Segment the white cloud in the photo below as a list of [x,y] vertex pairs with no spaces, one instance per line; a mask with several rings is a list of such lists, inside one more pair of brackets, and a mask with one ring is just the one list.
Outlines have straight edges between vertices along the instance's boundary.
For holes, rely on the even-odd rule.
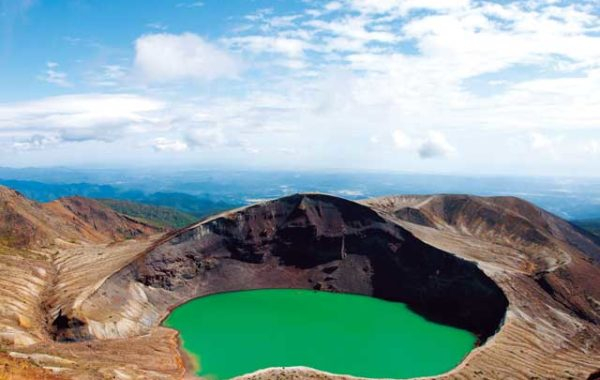
[[243,148],[246,152],[254,155],[259,154],[261,151],[261,149],[255,147],[247,146]]
[[464,8],[470,4],[470,0],[348,0],[347,2],[349,6],[362,12],[375,13],[399,12],[405,14],[413,10],[422,9],[441,11]]
[[44,71],[43,75],[38,76],[38,79],[62,87],[70,87],[73,85],[69,82],[67,73],[58,70],[59,64],[55,62],[47,62],[46,66],[46,70]]
[[371,19],[360,16],[351,16],[325,21],[327,20],[318,19],[307,21],[306,25],[314,28],[317,33],[326,35],[321,42],[319,46],[313,49],[319,51],[362,51],[367,50],[365,45],[369,43],[393,43],[399,41],[400,37],[386,28],[372,28],[372,24]]
[[364,194],[361,190],[345,189],[335,191],[340,195],[342,196],[355,197],[359,197],[364,196]]
[[152,146],[156,151],[163,152],[183,152],[188,150],[188,146],[185,142],[178,140],[174,139],[162,138],[157,138],[152,142]]
[[274,14],[274,9],[272,8],[261,8],[252,13],[245,16],[244,17],[245,19],[253,22],[266,20],[267,18]]
[[125,67],[118,65],[104,65],[94,72],[88,73],[88,83],[93,86],[102,87],[114,87],[120,85],[126,79],[127,75],[127,70]]
[[337,1],[332,1],[328,3],[327,3],[324,8],[328,11],[335,11],[340,9],[344,6],[343,5],[341,2]]
[[243,37],[236,37],[225,40],[229,45],[237,49],[248,50],[256,53],[271,52],[284,54],[291,57],[297,57],[302,56],[304,52],[308,47],[307,43],[301,39],[278,37],[256,36],[247,36]]
[[199,8],[204,6],[204,2],[200,1],[190,1],[188,2],[181,2],[176,4],[176,7],[179,8]]
[[294,148],[284,147],[278,147],[276,150],[281,153],[287,155],[293,155],[298,153],[298,149]]
[[447,140],[443,133],[436,131],[430,131],[427,137],[420,145],[418,149],[418,153],[420,157],[424,159],[433,158],[437,158],[446,157],[455,152],[456,150]]
[[65,36],[64,38],[63,36],[63,40],[69,44],[74,46],[79,44],[79,43],[83,41],[83,39],[78,37],[69,36]]
[[535,150],[544,151],[550,151],[554,150],[554,140],[542,134],[537,132],[530,133],[530,138],[531,148]]
[[236,76],[240,70],[240,64],[226,51],[208,42],[193,33],[186,33],[179,35],[162,33],[145,35],[137,39],[135,43],[135,66],[143,78],[150,82],[165,82],[186,79],[209,80],[225,77],[231,78]]
[[404,149],[411,148],[413,144],[412,138],[402,131],[401,130],[397,130],[393,132],[392,136],[395,146],[400,149]]
[[46,148],[48,146],[56,144],[61,140],[55,136],[48,136],[37,134],[32,136],[25,139],[20,140],[12,144],[13,148],[20,150],[34,150]]
[[600,140],[591,140],[584,144],[584,152],[585,152],[591,155],[600,155]]
[[168,29],[168,27],[164,24],[160,22],[154,22],[146,24],[147,27],[153,29],[161,31],[164,31]]
[[457,151],[448,141],[443,133],[438,131],[428,131],[425,135],[417,136],[411,136],[401,130],[395,130],[392,134],[393,142],[396,148],[402,150],[415,151],[421,159],[446,157]]
[[537,132],[533,132],[529,134],[530,140],[530,150],[541,157],[549,157],[555,160],[568,155],[578,155],[581,153],[573,142],[566,141],[564,135],[550,135]]
[[8,133],[18,141],[16,147],[22,148],[31,147],[41,147],[49,142],[64,141],[85,141],[89,140],[104,141],[114,140],[129,132],[135,132],[146,126],[154,126],[159,120],[157,113],[164,108],[164,103],[150,98],[129,94],[82,94],[51,97],[38,100],[12,103],[0,103],[0,133]]
[[186,136],[186,140],[187,144],[191,147],[198,148],[214,148],[231,145],[237,145],[236,143],[227,138],[222,129],[218,128],[195,128],[187,132]]

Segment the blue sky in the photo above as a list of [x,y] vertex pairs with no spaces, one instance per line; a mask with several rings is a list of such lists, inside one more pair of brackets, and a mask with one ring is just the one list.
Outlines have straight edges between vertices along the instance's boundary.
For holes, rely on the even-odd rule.
[[46,68],[47,61],[60,63],[60,71],[69,72],[70,80],[80,79],[76,85],[93,90],[83,78],[88,71],[93,71],[104,65],[116,65],[130,63],[134,56],[133,45],[135,40],[143,34],[166,32],[176,34],[192,31],[207,40],[215,39],[244,23],[244,16],[263,8],[275,6],[286,13],[298,8],[293,6],[294,1],[249,1],[241,0],[202,2],[194,1],[143,0],[121,1],[84,1],[2,0],[2,44],[1,67],[2,83],[9,86],[0,95],[3,102],[39,96],[55,95],[74,92],[59,86],[45,85],[36,79]]
[[0,0],[0,163],[4,166],[148,166],[387,170],[436,173],[598,176],[600,165],[600,7],[598,1],[368,0],[315,1],[235,0],[226,1],[160,0],[103,1],[79,0]]

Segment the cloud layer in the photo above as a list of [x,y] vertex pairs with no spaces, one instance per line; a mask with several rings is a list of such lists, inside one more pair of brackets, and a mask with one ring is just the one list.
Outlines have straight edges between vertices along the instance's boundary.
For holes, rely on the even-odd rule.
[[[227,28],[216,36],[204,30],[178,31],[177,26],[160,22],[146,23],[121,60],[102,62],[79,77],[50,60],[37,78],[69,91],[71,95],[0,104],[0,140],[21,151],[84,141],[111,143],[136,141],[135,149],[157,160],[178,156],[202,162],[204,151],[240,166],[251,161],[269,165],[338,166],[400,170],[524,172],[552,174],[557,171],[591,175],[600,169],[590,158],[598,155],[600,136],[600,11],[597,1],[569,1],[371,0],[342,0],[325,2],[303,2],[305,8],[281,11],[276,7],[255,10],[240,17],[227,19]],[[173,5],[177,9],[201,13],[206,7],[199,2],[186,1]],[[148,29],[173,32],[145,33]]]
[[133,94],[86,94],[52,97],[28,102],[0,104],[0,135],[6,137],[10,136],[14,146],[20,149],[34,148],[38,149],[42,147],[60,142],[103,141],[112,141],[119,138],[128,133],[132,133],[151,128],[159,121],[157,113],[164,108],[164,102]]
[[238,74],[240,66],[230,54],[196,35],[191,33],[186,33],[178,35],[162,33],[145,35],[135,40],[135,66],[145,80],[152,82],[164,82],[187,79],[212,80],[223,77],[234,77]]

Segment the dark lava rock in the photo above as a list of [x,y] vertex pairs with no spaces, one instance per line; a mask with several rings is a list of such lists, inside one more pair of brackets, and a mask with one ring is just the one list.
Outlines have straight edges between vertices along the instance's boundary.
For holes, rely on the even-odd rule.
[[[215,218],[183,230],[157,245],[123,271],[122,276],[132,276],[144,285],[169,291],[171,301],[161,307],[168,308],[195,297],[224,291],[265,288],[303,288],[363,294],[404,303],[429,319],[469,330],[484,340],[497,330],[504,317],[508,302],[501,289],[474,264],[426,244],[398,225],[389,221],[368,207],[335,197],[318,194],[299,194],[253,206]],[[164,301],[151,299],[156,305]]]

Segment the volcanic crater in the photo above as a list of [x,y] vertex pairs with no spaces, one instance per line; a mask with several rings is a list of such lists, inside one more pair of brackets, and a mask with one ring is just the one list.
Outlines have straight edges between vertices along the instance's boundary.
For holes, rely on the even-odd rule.
[[[513,197],[485,198],[469,196],[404,196],[373,199],[358,203],[322,194],[298,194],[216,215],[183,229],[165,234],[149,231],[124,242],[59,246],[55,253],[46,253],[48,261],[28,261],[44,271],[39,277],[40,289],[26,306],[41,302],[34,315],[48,323],[41,331],[38,322],[9,326],[21,338],[8,345],[13,360],[36,360],[39,365],[67,378],[182,378],[186,371],[176,332],[159,325],[172,309],[194,298],[215,293],[248,289],[293,288],[360,294],[404,303],[430,320],[469,330],[479,337],[480,345],[455,369],[443,378],[588,378],[600,368],[600,327],[599,246],[596,239],[557,217]],[[246,378],[337,377],[305,368],[275,368],[251,375]]]
[[[404,303],[428,319],[472,331],[483,342],[498,329],[505,314],[508,302],[501,289],[474,264],[422,242],[405,229],[391,222],[367,207],[353,202],[321,194],[304,194],[291,196],[214,218],[187,228],[164,239],[110,278],[81,305],[80,312],[60,325],[54,323],[57,339],[70,340],[96,337],[105,338],[138,334],[160,322],[172,308],[193,298],[218,292],[267,288],[303,288],[360,294]],[[106,317],[127,315],[132,305],[130,301],[142,287],[147,298],[144,314],[135,316],[147,322],[141,331],[138,325],[131,331],[108,318],[98,319],[98,314]],[[86,337],[82,335],[82,320],[91,321]]]

